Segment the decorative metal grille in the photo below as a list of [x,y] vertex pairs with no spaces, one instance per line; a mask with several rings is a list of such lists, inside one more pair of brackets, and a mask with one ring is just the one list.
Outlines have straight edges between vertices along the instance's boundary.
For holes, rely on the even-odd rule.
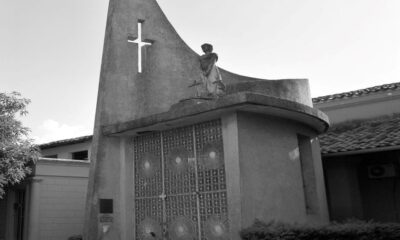
[[223,148],[222,131],[220,121],[213,121],[209,122],[203,123],[194,126],[196,139],[196,150],[199,154],[198,169],[199,203],[201,236],[201,239],[208,239],[212,240],[227,239],[229,226],[227,212],[227,204],[226,181]]
[[180,240],[193,239],[202,240],[227,239],[229,227],[227,213],[227,199],[221,125],[219,120],[203,123],[150,134],[134,138],[135,184],[135,226],[137,239],[167,239]]

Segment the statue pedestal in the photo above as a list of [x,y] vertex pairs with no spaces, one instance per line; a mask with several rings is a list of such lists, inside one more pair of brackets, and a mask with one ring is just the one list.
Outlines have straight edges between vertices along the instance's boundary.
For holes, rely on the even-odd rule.
[[215,98],[207,97],[192,97],[194,98],[189,98],[181,100],[177,103],[171,106],[170,111],[175,111],[181,109],[181,108],[190,107],[200,104],[215,100]]

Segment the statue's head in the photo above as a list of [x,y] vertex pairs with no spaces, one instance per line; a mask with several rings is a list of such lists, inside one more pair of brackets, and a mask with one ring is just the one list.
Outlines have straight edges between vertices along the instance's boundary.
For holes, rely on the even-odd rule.
[[211,53],[213,50],[213,46],[210,44],[206,43],[202,45],[201,46],[201,47],[204,53]]

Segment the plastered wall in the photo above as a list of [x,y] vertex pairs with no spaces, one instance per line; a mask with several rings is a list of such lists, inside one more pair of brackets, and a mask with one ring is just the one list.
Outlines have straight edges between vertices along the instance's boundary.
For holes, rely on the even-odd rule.
[[69,236],[76,234],[82,234],[82,230],[84,214],[84,207],[87,183],[87,179],[73,179],[66,177],[58,178],[60,177],[47,177],[43,179],[39,203],[41,209],[39,219],[40,230],[39,239],[43,240],[48,239],[68,239]]
[[[302,168],[300,161],[297,134],[307,135],[312,138],[316,134],[304,126],[291,121],[278,118],[261,116],[260,115],[245,113],[238,113],[238,128],[240,163],[241,189],[242,199],[241,203],[242,211],[242,226],[247,226],[253,222],[255,218],[261,219],[267,222],[274,220],[289,222],[306,222],[321,223],[326,222],[328,218],[321,161],[320,157],[315,155],[311,156],[307,156],[312,163],[316,187],[312,190],[313,192],[315,209],[312,214],[307,213],[303,183]],[[319,148],[313,147],[313,151],[319,151]],[[307,174],[308,171],[304,171],[303,174]]]
[[400,112],[400,91],[395,91],[391,92],[386,92],[374,94],[369,95],[365,96],[339,100],[323,103],[318,103],[313,106],[326,113],[329,117],[331,124],[335,124],[347,121],[363,119],[375,118],[380,116],[391,115]]
[[81,162],[65,161],[59,161],[53,160],[51,161],[39,161],[36,167],[35,185],[32,189],[31,198],[30,220],[29,224],[30,232],[30,240],[53,240],[60,239],[64,240],[73,235],[82,234],[83,230],[85,202],[87,187],[88,168],[89,164]]

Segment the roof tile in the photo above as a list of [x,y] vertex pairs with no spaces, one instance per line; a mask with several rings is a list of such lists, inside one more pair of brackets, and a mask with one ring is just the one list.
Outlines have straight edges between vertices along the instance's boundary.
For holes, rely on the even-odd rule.
[[38,145],[41,150],[55,147],[67,145],[80,143],[92,140],[92,135],[87,135],[89,136],[84,136],[75,138],[60,140],[42,144]]
[[388,84],[380,85],[368,88],[362,89],[346,92],[335,94],[318,97],[312,99],[313,103],[320,103],[329,102],[334,100],[351,98],[356,97],[362,96],[363,95],[367,95],[373,93],[381,92],[385,91],[400,90],[400,82],[395,82],[397,83],[392,83]]
[[400,113],[392,116],[388,117],[364,121],[354,121],[341,124],[333,127],[326,133],[320,136],[322,154],[325,154],[369,149],[381,147],[396,146],[400,146]]

